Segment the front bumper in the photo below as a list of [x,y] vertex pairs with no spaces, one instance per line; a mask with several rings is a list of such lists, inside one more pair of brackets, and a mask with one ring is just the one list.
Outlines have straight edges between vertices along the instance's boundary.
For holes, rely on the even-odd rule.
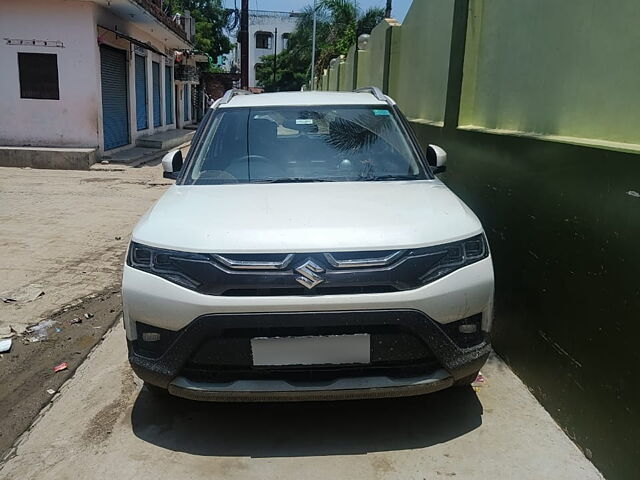
[[[172,394],[191,399],[217,401],[266,401],[374,398],[417,395],[443,389],[479,370],[490,352],[489,336],[480,332],[469,347],[455,335],[453,330],[439,324],[419,310],[383,310],[202,315],[177,333],[142,324],[138,327],[152,333],[158,333],[163,340],[152,352],[141,339],[129,340],[129,360],[136,374],[146,382],[169,390]],[[368,333],[372,334],[371,365],[347,365],[261,368],[253,366],[248,341],[251,337],[307,334],[316,335],[329,332],[337,334]]]
[[237,297],[206,295],[182,287],[159,277],[125,265],[123,275],[123,297],[124,319],[128,340],[137,339],[136,322],[142,323],[173,331],[184,329],[195,319],[212,313],[225,314],[332,311],[363,310],[391,310],[410,309],[422,312],[440,324],[454,322],[474,314],[483,313],[482,328],[488,332],[491,326],[494,278],[491,256],[465,267],[419,288],[396,292],[307,296]]

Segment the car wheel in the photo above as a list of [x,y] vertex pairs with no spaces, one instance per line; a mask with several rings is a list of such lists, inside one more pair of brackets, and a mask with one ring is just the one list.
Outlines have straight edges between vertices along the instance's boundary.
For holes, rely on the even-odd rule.
[[462,387],[469,386],[475,381],[478,375],[479,371],[472,374],[457,380],[454,382],[454,386],[458,387]]

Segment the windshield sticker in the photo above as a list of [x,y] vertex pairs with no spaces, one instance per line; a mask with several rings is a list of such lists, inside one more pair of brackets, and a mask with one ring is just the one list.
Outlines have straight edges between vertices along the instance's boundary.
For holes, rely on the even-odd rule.
[[296,124],[299,125],[313,125],[313,119],[296,119]]
[[388,110],[382,109],[373,109],[372,111],[375,116],[390,116],[390,112]]

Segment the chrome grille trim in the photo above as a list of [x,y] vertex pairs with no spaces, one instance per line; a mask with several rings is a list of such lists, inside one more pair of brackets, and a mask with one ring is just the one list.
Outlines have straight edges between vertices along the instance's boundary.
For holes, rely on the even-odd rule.
[[263,261],[233,260],[218,254],[213,254],[212,257],[216,260],[229,268],[236,270],[282,270],[288,267],[288,266],[294,257],[294,254],[288,254],[281,262]]
[[383,257],[376,257],[359,259],[343,260],[338,260],[330,253],[324,253],[325,258],[334,268],[353,268],[376,267],[386,266],[389,265],[399,258],[404,252],[404,250],[400,250]]

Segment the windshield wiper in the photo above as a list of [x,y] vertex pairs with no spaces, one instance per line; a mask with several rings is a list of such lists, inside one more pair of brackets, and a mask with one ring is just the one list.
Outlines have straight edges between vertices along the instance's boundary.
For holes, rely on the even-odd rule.
[[282,177],[271,179],[269,178],[265,179],[251,180],[251,183],[306,183],[327,182],[331,182],[336,181],[332,179],[320,178],[296,177]]
[[390,180],[388,181],[395,180],[413,180],[419,178],[414,175],[380,175],[376,176],[362,177],[359,179],[362,181],[385,181]]

